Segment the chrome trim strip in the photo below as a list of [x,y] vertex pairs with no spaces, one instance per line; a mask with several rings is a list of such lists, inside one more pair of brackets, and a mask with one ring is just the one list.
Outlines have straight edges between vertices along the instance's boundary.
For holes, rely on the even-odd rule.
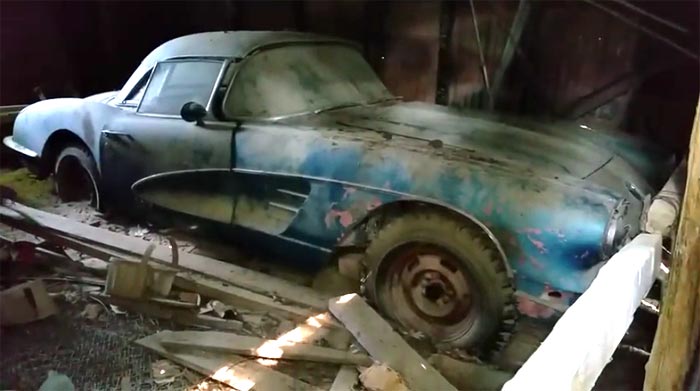
[[268,202],[268,203],[270,206],[290,212],[294,214],[298,213],[299,209],[297,208],[295,208],[285,205],[275,202]]
[[223,62],[216,79],[214,83],[214,87],[211,92],[207,103],[206,104],[205,108],[208,114],[211,115],[211,106],[224,76],[227,68],[230,62],[228,59]]
[[[180,115],[170,115],[151,113],[144,113],[140,112],[143,101],[143,99],[147,93],[158,66],[162,63],[192,62],[222,62],[222,68],[220,68],[219,73],[210,93],[210,101],[217,88],[222,76],[222,71],[227,60],[219,57],[174,57],[166,60],[157,62],[153,68],[148,81],[145,87],[144,93],[135,111],[138,114],[148,114],[154,116],[169,118],[180,118]],[[209,101],[206,107],[209,107]]]
[[33,158],[38,158],[38,153],[17,143],[13,140],[11,134],[10,136],[6,136],[3,140],[4,145],[11,149],[28,157]]
[[304,198],[304,199],[308,198],[308,195],[284,189],[276,189],[278,192],[289,195],[295,196],[300,198]]

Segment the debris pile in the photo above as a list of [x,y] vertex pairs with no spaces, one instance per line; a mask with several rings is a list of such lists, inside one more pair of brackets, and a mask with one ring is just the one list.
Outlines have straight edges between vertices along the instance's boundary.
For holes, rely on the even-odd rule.
[[[163,386],[184,380],[195,390],[231,389],[240,390],[295,390],[330,389],[334,391],[359,389],[400,391],[429,389],[450,390],[469,388],[475,384],[481,389],[496,389],[509,374],[448,358],[434,357],[428,360],[420,354],[357,294],[349,293],[337,297],[269,275],[200,255],[179,251],[172,246],[155,243],[81,223],[15,203],[0,207],[0,222],[32,233],[45,241],[34,247],[63,260],[45,280],[57,279],[90,288],[80,292],[89,298],[79,315],[87,322],[98,321],[108,314],[134,314],[164,321],[156,324],[156,332],[133,341],[161,358],[151,364],[150,375],[155,385]],[[12,288],[8,292],[36,290],[34,318],[50,316],[53,310],[41,290],[42,282],[37,280]],[[66,248],[92,257],[78,262],[67,256]],[[75,301],[74,294],[68,289],[60,294],[68,301]],[[129,390],[131,380],[126,376],[121,379],[121,389]],[[471,373],[458,364],[470,365]]]

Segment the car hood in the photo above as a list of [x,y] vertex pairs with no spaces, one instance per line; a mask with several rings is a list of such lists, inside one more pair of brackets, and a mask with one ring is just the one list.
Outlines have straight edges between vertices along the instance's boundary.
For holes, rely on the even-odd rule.
[[407,103],[401,102],[396,104],[355,107],[335,110],[294,120],[316,126],[340,129],[346,131],[372,131],[381,133],[388,137],[399,136],[463,151],[462,156],[473,161],[491,163],[520,172],[525,172],[557,180],[583,181],[615,191],[619,195],[628,196],[626,181],[645,194],[652,191],[647,182],[636,170],[611,150],[581,139],[573,140],[565,135],[552,132],[547,133],[483,117],[469,116],[456,110],[436,105],[414,102]]

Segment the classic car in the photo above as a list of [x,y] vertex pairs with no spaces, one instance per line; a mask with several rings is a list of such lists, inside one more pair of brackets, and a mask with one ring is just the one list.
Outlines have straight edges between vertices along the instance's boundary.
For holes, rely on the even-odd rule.
[[538,318],[556,318],[587,288],[606,259],[639,231],[646,202],[671,170],[668,154],[620,134],[595,131],[585,126],[569,126],[508,119],[424,103],[406,102],[390,94],[352,42],[302,32],[203,32],[166,41],[147,56],[120,90],[84,98],[49,99],[31,105],[21,112],[5,144],[26,156],[40,175],[54,174],[58,194],[65,200],[89,198],[97,208],[129,205],[135,199],[175,214],[255,233],[262,246],[281,249],[290,263],[354,261],[368,300],[401,327],[423,333],[437,343],[485,350],[502,344],[520,314]]

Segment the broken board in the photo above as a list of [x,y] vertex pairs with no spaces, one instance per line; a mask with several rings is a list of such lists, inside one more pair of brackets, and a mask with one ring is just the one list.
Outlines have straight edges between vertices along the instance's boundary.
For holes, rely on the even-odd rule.
[[[210,258],[195,254],[179,252],[179,268],[197,272],[261,294],[281,297],[287,300],[318,310],[325,310],[327,297],[307,287],[299,285],[259,272]],[[0,206],[0,221],[13,227],[18,222],[24,225],[34,225],[51,231],[56,234],[72,237],[84,242],[90,242],[126,253],[138,255],[144,254],[150,242],[134,237],[128,236],[74,221],[64,217],[25,206],[18,203],[13,203],[9,206]],[[152,255],[153,260],[160,263],[171,265],[171,250],[169,246],[157,245]],[[33,232],[41,237],[40,232]]]
[[289,390],[300,391],[317,389],[306,383],[281,373],[247,358],[230,354],[220,354],[194,350],[187,352],[167,350],[160,342],[161,338],[168,336],[169,331],[165,331],[137,340],[135,343],[151,351],[176,363],[203,374],[232,387],[239,391],[255,390],[260,391],[280,391]]
[[356,354],[345,351],[303,343],[287,342],[283,340],[268,340],[260,338],[216,331],[175,331],[160,337],[161,345],[170,350],[177,351],[189,351],[193,349],[205,350],[209,352],[228,353],[270,359],[299,360],[338,364],[371,365],[372,361],[369,357],[363,354]]
[[439,390],[443,391],[456,390],[445,378],[414,350],[410,347],[400,335],[396,333],[386,321],[378,314],[357,294],[350,294],[330,299],[328,305],[331,313],[339,319],[374,359],[387,365],[401,375],[411,390]]

